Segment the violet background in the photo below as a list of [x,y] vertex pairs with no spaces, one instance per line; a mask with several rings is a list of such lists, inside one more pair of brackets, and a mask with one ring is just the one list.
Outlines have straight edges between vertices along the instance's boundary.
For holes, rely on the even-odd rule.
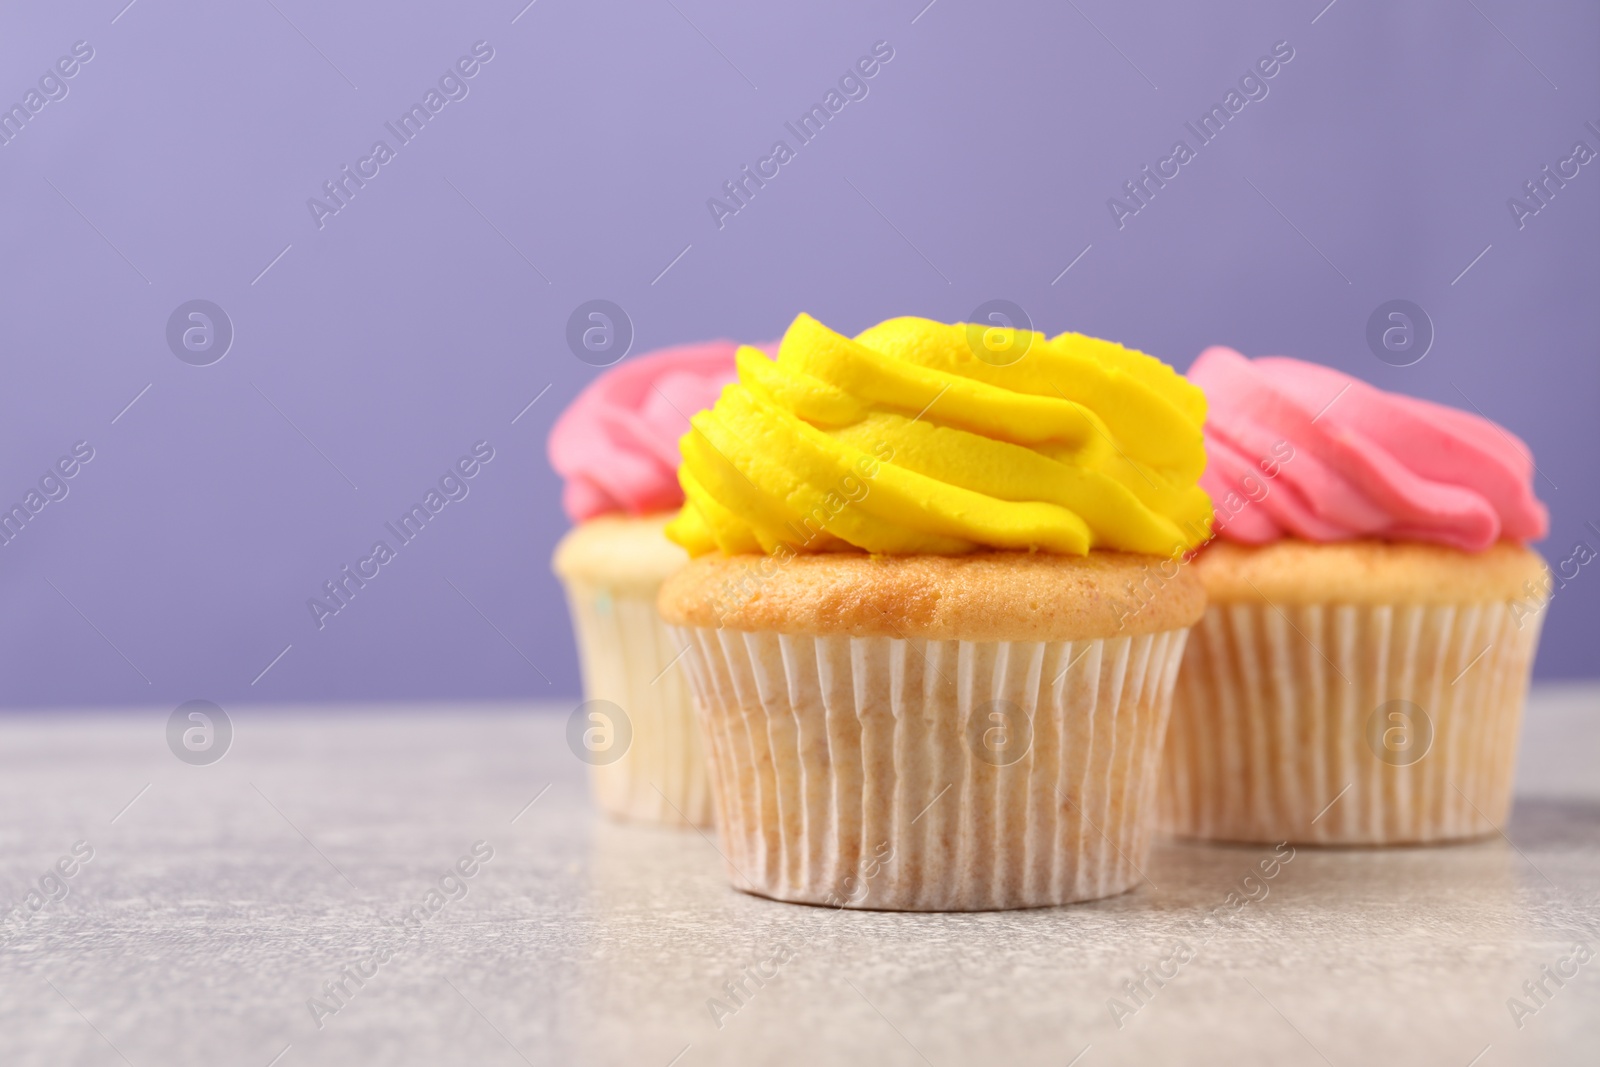
[[[896,313],[959,320],[993,297],[1017,302],[1040,328],[1110,336],[1184,367],[1209,343],[1323,361],[1388,388],[1464,407],[1463,394],[1533,446],[1553,519],[1546,557],[1564,559],[1579,538],[1599,549],[1600,360],[1599,164],[1591,164],[1519,232],[1505,202],[1600,122],[1600,10],[1591,4],[1296,2],[812,3],[775,9],[707,0],[425,4],[109,1],[8,5],[0,25],[0,103],[16,100],[79,39],[96,55],[0,154],[4,390],[0,394],[0,503],[11,504],[81,438],[97,456],[0,556],[0,704],[16,706],[348,699],[575,698],[579,685],[568,619],[547,559],[565,525],[543,444],[553,417],[596,372],[567,349],[566,319],[583,300],[613,299],[635,324],[634,351],[713,336],[768,340],[802,309],[849,333]],[[305,603],[481,438],[497,457],[400,557],[319,633]],[[705,203],[881,39],[895,51],[870,86],[720,231]],[[1282,39],[1296,56],[1196,159],[1119,232],[1105,203]],[[305,204],[480,39],[496,58],[320,232]],[[1600,567],[1589,567],[1555,598],[1538,663],[1540,677],[1595,677]],[[1366,347],[1367,315],[1393,297],[1421,303],[1437,330],[1431,353],[1414,367],[1385,366]],[[230,353],[207,368],[180,363],[163,336],[172,309],[195,297],[221,304],[237,331]]]

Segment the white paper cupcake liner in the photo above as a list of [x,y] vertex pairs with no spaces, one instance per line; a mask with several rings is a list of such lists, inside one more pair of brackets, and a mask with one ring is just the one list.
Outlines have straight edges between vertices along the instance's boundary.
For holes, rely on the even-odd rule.
[[962,911],[1055,905],[1113,895],[1135,886],[1147,856],[1160,750],[1186,631],[1078,642],[968,642],[784,635],[700,628],[679,631],[692,644],[690,673],[706,742],[724,855],[735,887],[780,900],[868,909]]
[[1518,615],[1506,602],[1453,605],[1212,605],[1193,631],[1179,676],[1163,766],[1160,804],[1162,828],[1178,836],[1233,841],[1372,845],[1434,842],[1485,835],[1503,825],[1509,812],[1519,726],[1543,613]]
[[612,763],[591,763],[591,781],[596,801],[605,813],[624,819],[667,824],[709,826],[712,821],[712,805],[699,733],[682,663],[684,646],[659,617],[653,594],[632,590],[608,590],[568,581],[566,590],[575,626],[586,698],[612,701],[626,712],[631,733],[626,751]]

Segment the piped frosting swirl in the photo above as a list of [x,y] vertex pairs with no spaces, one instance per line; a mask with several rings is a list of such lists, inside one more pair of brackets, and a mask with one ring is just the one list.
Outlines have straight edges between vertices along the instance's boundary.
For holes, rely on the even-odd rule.
[[1197,483],[1205,464],[1202,430],[1207,404],[1200,391],[1155,358],[1104,340],[899,317],[870,328],[852,341],[802,313],[788,328],[775,361],[749,346],[737,353],[738,381],[725,388],[713,408],[695,415],[680,445],[684,461],[678,472],[687,502],[667,534],[694,555],[862,550],[872,553],[958,555],[981,549],[1031,549],[1079,556],[1100,548],[1169,556],[1192,548],[1210,535],[1211,504]]
[[1521,440],[1486,418],[1431,402],[1381,390],[1328,367],[1284,357],[1248,359],[1230,348],[1214,347],[1203,352],[1188,374],[1206,393],[1212,409],[1205,430],[1209,466],[1201,481],[1228,519],[1219,522],[1219,537],[1257,545],[1288,537],[1321,543],[1366,538],[1434,543],[1479,552],[1501,540],[1523,543],[1544,537],[1548,529],[1548,510],[1534,495],[1532,454]]
[[548,453],[552,467],[563,477],[563,506],[571,521],[580,522],[605,514],[643,515],[675,509],[684,501],[675,473],[680,460],[676,443],[688,426],[688,414],[712,404],[723,385],[735,378],[733,341],[713,341],[673,347],[632,358],[604,372],[582,391],[556,421],[549,436]]

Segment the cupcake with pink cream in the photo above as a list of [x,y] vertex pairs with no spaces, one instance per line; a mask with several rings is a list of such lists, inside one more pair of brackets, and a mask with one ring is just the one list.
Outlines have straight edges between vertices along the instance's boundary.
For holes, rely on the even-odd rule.
[[1177,685],[1163,771],[1162,808],[1165,826],[1179,836],[1222,840],[1367,845],[1433,842],[1492,834],[1508,816],[1519,727],[1546,600],[1547,568],[1527,543],[1546,536],[1549,515],[1533,492],[1534,464],[1529,448],[1509,431],[1478,415],[1382,390],[1323,366],[1278,356],[1251,360],[1226,347],[1203,352],[1186,376],[1208,395],[1207,469],[1201,481],[1215,506],[1216,538],[1191,562],[1208,591],[1207,614],[1191,633]]
[[552,567],[565,586],[579,651],[586,703],[569,741],[590,767],[594,794],[601,810],[623,819],[678,825],[709,825],[712,821],[711,799],[693,708],[678,661],[681,650],[657,615],[655,600],[661,583],[688,560],[684,551],[665,537],[662,529],[684,500],[677,478],[678,441],[689,428],[689,416],[713,404],[724,385],[736,379],[734,342],[719,341],[673,347],[625,361],[590,383],[556,421],[547,443],[551,465],[564,479],[563,506],[574,526],[556,547]]

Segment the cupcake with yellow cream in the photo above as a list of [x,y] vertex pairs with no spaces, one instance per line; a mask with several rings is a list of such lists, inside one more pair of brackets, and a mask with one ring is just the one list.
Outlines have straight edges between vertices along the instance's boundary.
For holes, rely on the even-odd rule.
[[694,559],[663,586],[657,605],[684,640],[729,875],[737,888],[787,901],[894,910],[976,910],[1061,904],[1124,892],[1140,880],[1172,687],[1188,628],[1203,613],[1203,591],[1177,558],[1209,535],[1211,504],[1197,483],[1204,465],[1204,396],[1158,360],[1107,341],[896,318],[849,339],[800,314],[786,333],[775,361],[748,346],[737,353],[738,378],[681,440],[684,507],[666,531]]

